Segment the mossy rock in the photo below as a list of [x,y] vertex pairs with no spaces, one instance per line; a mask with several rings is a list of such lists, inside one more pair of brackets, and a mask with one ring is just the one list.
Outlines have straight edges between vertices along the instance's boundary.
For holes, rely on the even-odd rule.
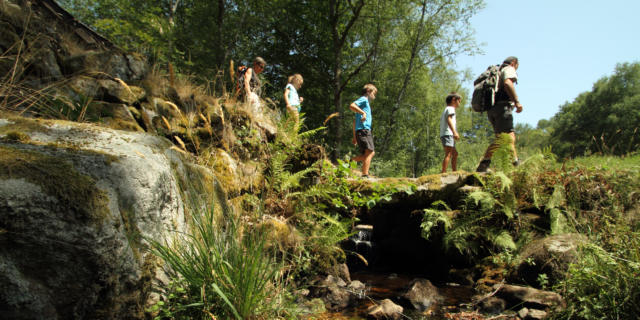
[[25,143],[29,142],[30,138],[27,134],[20,132],[15,131],[11,131],[6,134],[4,138],[6,141],[13,142],[18,142]]
[[143,100],[146,96],[146,92],[142,88],[126,84],[124,81],[116,79],[106,79],[102,80],[97,80],[99,90],[98,92],[99,96],[97,98],[101,100],[117,103],[123,103],[128,105],[132,105]]
[[[213,175],[205,167],[189,164],[181,154],[172,150],[172,144],[164,139],[146,134],[120,131],[89,124],[55,120],[38,120],[22,118],[0,119],[0,181],[0,201],[4,206],[0,213],[0,242],[8,244],[11,250],[0,250],[0,301],[10,301],[11,308],[2,314],[10,318],[20,315],[32,318],[144,318],[144,304],[159,266],[146,249],[146,240],[174,239],[176,232],[183,235],[188,229],[186,213],[193,210],[182,201],[192,195],[210,202],[213,194]],[[202,183],[191,191],[186,189],[196,181]]]
[[517,261],[516,266],[509,276],[510,280],[515,283],[521,283],[538,288],[542,287],[538,280],[539,275],[544,274],[546,275],[550,285],[554,285],[564,279],[570,264],[575,263],[578,257],[578,246],[588,243],[588,239],[584,235],[571,233],[550,236],[532,241],[523,247]]
[[43,188],[44,192],[54,197],[63,205],[73,209],[71,213],[75,215],[75,219],[84,220],[103,220],[108,214],[108,198],[105,193],[95,186],[96,181],[91,177],[76,171],[69,161],[59,157],[4,145],[0,145],[0,179],[23,179]]

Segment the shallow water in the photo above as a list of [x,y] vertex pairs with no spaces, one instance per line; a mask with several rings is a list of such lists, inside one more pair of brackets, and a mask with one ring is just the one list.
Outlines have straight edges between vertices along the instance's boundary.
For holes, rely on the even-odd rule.
[[[324,319],[353,320],[366,319],[367,314],[366,310],[376,302],[385,299],[390,299],[395,303],[401,305],[399,298],[412,280],[421,276],[415,275],[380,273],[368,271],[359,271],[351,275],[352,280],[358,280],[366,284],[367,290],[364,297],[357,302],[355,306],[338,313],[327,313],[317,318]],[[464,304],[469,303],[473,292],[471,287],[440,283],[437,280],[429,279],[439,289],[439,293],[445,298],[442,303],[434,305],[429,309],[423,312],[416,311],[411,308],[404,305],[404,319],[421,320],[435,320],[446,319],[445,314],[449,312],[458,312],[464,309]]]

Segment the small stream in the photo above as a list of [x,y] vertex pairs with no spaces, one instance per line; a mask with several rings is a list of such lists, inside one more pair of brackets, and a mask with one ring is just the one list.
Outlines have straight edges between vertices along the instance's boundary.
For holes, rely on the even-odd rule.
[[[319,319],[348,319],[353,320],[366,319],[367,309],[376,303],[387,298],[404,308],[404,319],[411,319],[415,320],[424,319],[435,320],[446,319],[445,314],[464,311],[464,306],[470,302],[473,294],[473,288],[446,282],[447,280],[435,274],[423,274],[390,268],[388,266],[382,267],[375,261],[380,261],[379,251],[373,232],[373,226],[361,225],[356,227],[357,233],[349,239],[345,249],[355,252],[362,257],[350,260],[349,267],[351,271],[351,280],[358,280],[366,285],[365,295],[350,307],[337,313],[328,313]],[[431,306],[428,310],[422,312],[414,309],[407,301],[401,298],[413,280],[418,278],[429,279],[438,289],[439,293],[442,298],[440,302]],[[361,263],[363,259],[369,262],[365,264]]]
[[367,309],[374,304],[375,301],[380,301],[384,299],[390,299],[395,303],[403,306],[405,319],[411,319],[416,320],[423,319],[436,320],[445,319],[444,314],[448,312],[458,312],[462,310],[460,306],[470,302],[474,290],[470,287],[460,286],[453,284],[440,284],[432,279],[431,280],[438,288],[440,293],[444,299],[440,304],[435,304],[427,310],[423,312],[413,310],[402,303],[400,297],[413,279],[422,277],[419,275],[410,275],[381,273],[373,271],[359,271],[351,274],[352,280],[358,280],[366,284],[367,290],[364,297],[357,302],[355,306],[349,308],[338,313],[330,314],[336,319],[366,319]]

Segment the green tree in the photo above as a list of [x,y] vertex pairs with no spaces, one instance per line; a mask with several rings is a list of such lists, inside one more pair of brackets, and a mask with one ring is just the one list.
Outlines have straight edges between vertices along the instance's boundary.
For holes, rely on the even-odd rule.
[[[124,48],[140,51],[149,55],[152,63],[172,62],[178,72],[195,74],[204,79],[226,78],[228,60],[246,64],[256,55],[265,57],[269,65],[263,74],[265,96],[275,101],[281,100],[287,76],[293,73],[301,73],[306,81],[300,93],[305,99],[302,110],[310,127],[318,127],[332,112],[341,114],[327,123],[330,128],[318,141],[326,145],[335,159],[351,148],[349,138],[353,119],[347,104],[357,98],[363,84],[371,82],[380,88],[378,98],[374,103],[374,132],[379,149],[377,159],[404,159],[402,168],[413,167],[412,172],[422,171],[423,164],[432,163],[440,144],[432,138],[436,129],[443,98],[449,92],[460,88],[461,74],[454,71],[453,57],[459,54],[473,54],[476,50],[469,18],[483,6],[482,0],[410,0],[394,1],[372,0],[307,0],[301,1],[279,0],[268,1],[138,0],[62,0],[63,5],[84,21]],[[408,116],[404,110],[410,105],[416,107],[415,116]],[[403,118],[413,119],[401,123]]]
[[60,0],[60,5],[68,10],[79,20],[91,26],[99,33],[103,35],[125,50],[137,51],[145,54],[150,57],[152,62],[161,61],[166,61],[174,54],[172,30],[176,23],[176,12],[181,0],[64,0]]
[[547,120],[540,120],[537,127],[535,128],[528,124],[516,124],[515,128],[516,136],[516,146],[520,158],[523,159],[527,158],[527,155],[531,155],[544,149],[549,146],[550,132],[550,127],[546,123],[550,122]]
[[555,153],[562,157],[573,157],[593,153],[599,153],[620,155],[635,151],[640,147],[640,133],[637,126],[640,122],[640,62],[618,64],[613,75],[599,80],[594,84],[592,91],[580,94],[574,101],[561,106],[561,111],[552,118],[551,144]]

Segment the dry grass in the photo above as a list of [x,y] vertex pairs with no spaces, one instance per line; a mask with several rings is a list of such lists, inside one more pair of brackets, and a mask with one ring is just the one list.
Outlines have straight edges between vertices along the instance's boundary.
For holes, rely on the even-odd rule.
[[149,96],[156,97],[166,97],[167,91],[166,91],[169,86],[169,80],[167,79],[167,75],[163,73],[159,66],[155,65],[151,68],[151,72],[148,73],[145,79],[141,81],[141,85],[145,90]]

